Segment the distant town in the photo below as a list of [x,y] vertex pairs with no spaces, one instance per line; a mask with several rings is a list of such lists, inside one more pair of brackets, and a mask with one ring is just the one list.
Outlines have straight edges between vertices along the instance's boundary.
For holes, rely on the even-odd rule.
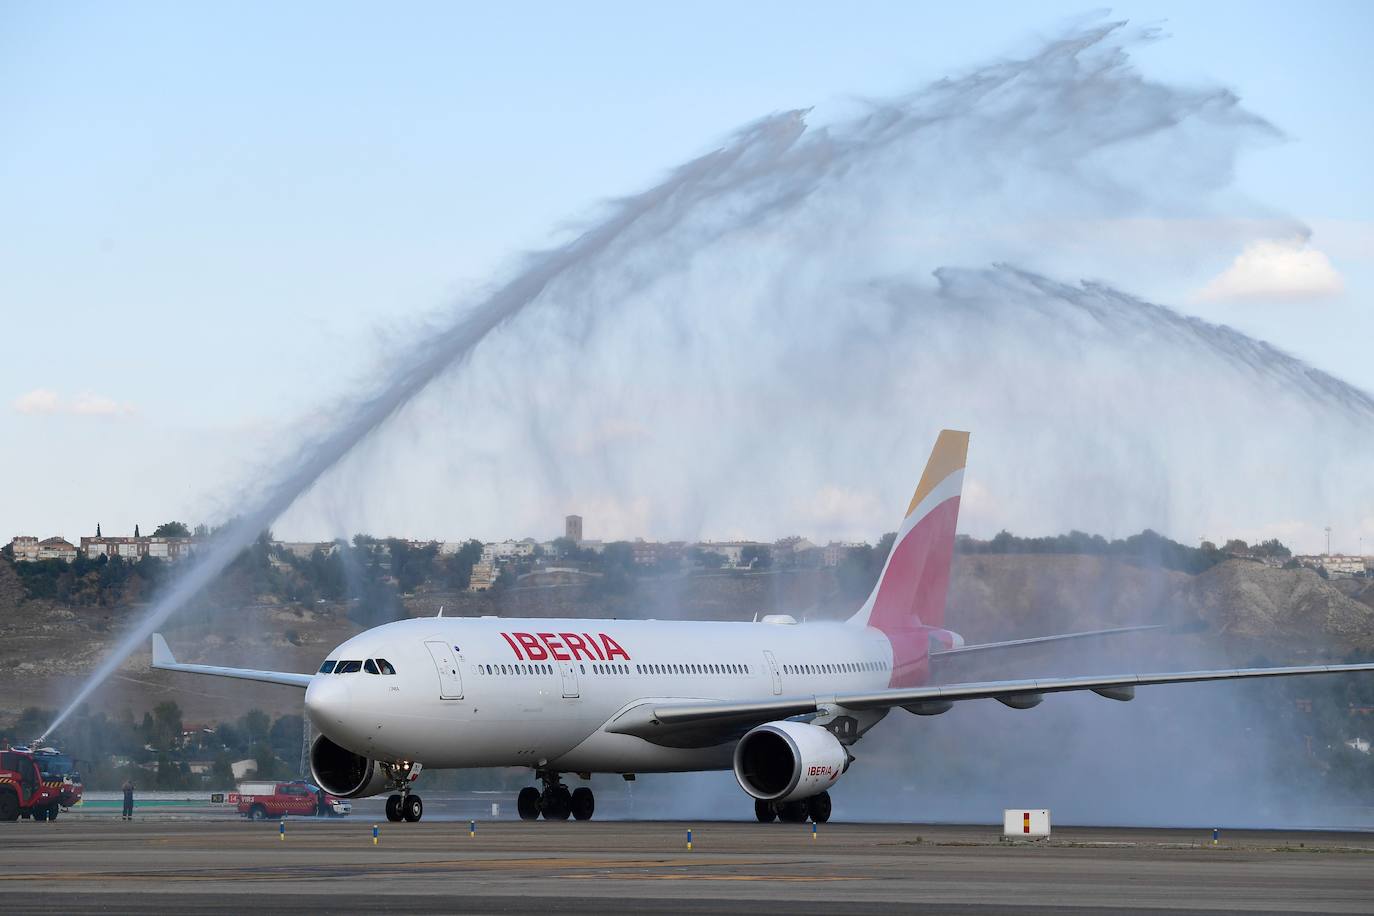
[[[542,585],[586,575],[610,552],[618,564],[649,572],[841,567],[855,553],[885,552],[889,543],[887,535],[876,546],[862,541],[830,541],[822,546],[798,535],[769,542],[746,540],[718,541],[605,541],[583,537],[583,517],[571,514],[564,519],[564,535],[553,540],[451,541],[355,537],[386,560],[394,544],[440,557],[469,556],[471,564],[465,588],[478,593],[498,586],[504,572],[523,579],[538,572]],[[14,536],[8,547],[15,562],[98,560],[102,558],[136,563],[148,559],[174,562],[192,557],[209,543],[214,533],[202,525],[193,530],[178,522],[169,522],[144,536],[137,527],[131,536],[104,536],[98,524],[94,536],[82,536],[75,545],[63,537]],[[1251,545],[1236,539],[1219,546],[1204,540],[1198,548],[1187,548],[1147,531],[1162,544],[1198,554],[1212,562],[1231,558],[1248,559],[1276,567],[1306,567],[1330,578],[1374,577],[1374,556],[1334,554],[1294,555],[1276,540]],[[960,535],[959,550],[970,553],[1113,553],[1113,545],[1129,544],[1131,540],[1111,542],[1077,532],[1052,538],[1019,539],[1005,532],[986,542]],[[284,569],[317,556],[329,558],[349,543],[343,540],[298,542],[267,540],[271,563]],[[1009,539],[1003,549],[999,539]]]

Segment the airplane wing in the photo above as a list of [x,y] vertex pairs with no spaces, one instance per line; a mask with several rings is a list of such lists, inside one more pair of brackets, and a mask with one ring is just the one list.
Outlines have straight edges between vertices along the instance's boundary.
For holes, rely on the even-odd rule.
[[628,708],[606,724],[606,732],[633,735],[664,746],[706,746],[724,741],[759,723],[823,712],[838,707],[842,710],[861,711],[902,707],[921,715],[942,712],[955,702],[976,699],[994,699],[1014,708],[1028,708],[1038,704],[1045,694],[1087,690],[1120,702],[1132,699],[1137,686],[1374,671],[1374,663],[1215,670],[1058,678],[1042,678],[889,689],[863,693],[843,693],[830,696],[801,696],[752,702],[676,701],[648,702]]
[[152,634],[152,668],[157,669],[199,674],[221,676],[304,688],[309,686],[314,675],[194,664],[178,663],[161,634]]

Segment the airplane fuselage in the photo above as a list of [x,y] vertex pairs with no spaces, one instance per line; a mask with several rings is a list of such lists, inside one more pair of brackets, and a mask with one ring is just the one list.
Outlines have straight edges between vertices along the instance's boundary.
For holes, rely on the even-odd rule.
[[335,649],[307,691],[306,703],[315,727],[343,748],[382,761],[419,761],[427,767],[451,768],[520,765],[574,772],[666,772],[729,768],[733,742],[702,748],[663,747],[628,735],[608,733],[602,727],[629,707],[660,700],[747,701],[769,696],[875,690],[889,686],[893,662],[892,646],[881,631],[838,623],[764,623],[492,618],[416,618],[385,625],[355,636]]

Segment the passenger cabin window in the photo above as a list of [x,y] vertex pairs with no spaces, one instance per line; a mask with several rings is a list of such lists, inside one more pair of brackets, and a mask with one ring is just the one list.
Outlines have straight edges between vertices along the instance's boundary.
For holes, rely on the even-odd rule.
[[328,674],[333,672],[337,663],[335,660],[326,660],[319,669],[319,673],[324,674]]
[[364,672],[374,675],[380,674],[379,673],[378,667],[373,659],[369,659],[364,662]]
[[359,660],[346,660],[339,663],[334,673],[339,674],[356,673],[362,670],[362,662]]
[[382,675],[395,675],[396,673],[395,668],[386,660],[379,657],[376,661]]

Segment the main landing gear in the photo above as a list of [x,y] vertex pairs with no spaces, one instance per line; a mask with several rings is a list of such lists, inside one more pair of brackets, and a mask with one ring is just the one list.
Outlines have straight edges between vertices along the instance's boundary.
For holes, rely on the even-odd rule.
[[594,796],[590,788],[580,787],[571,791],[560,781],[559,774],[540,770],[537,774],[544,786],[542,792],[534,787],[526,787],[518,794],[517,807],[520,817],[524,820],[536,820],[542,815],[545,820],[567,820],[570,816],[577,820],[588,820],[592,818],[595,807]]
[[832,804],[828,791],[809,798],[785,803],[755,800],[755,812],[757,820],[762,823],[769,823],[776,819],[786,823],[803,823],[809,820],[818,824],[826,823],[831,816]]

